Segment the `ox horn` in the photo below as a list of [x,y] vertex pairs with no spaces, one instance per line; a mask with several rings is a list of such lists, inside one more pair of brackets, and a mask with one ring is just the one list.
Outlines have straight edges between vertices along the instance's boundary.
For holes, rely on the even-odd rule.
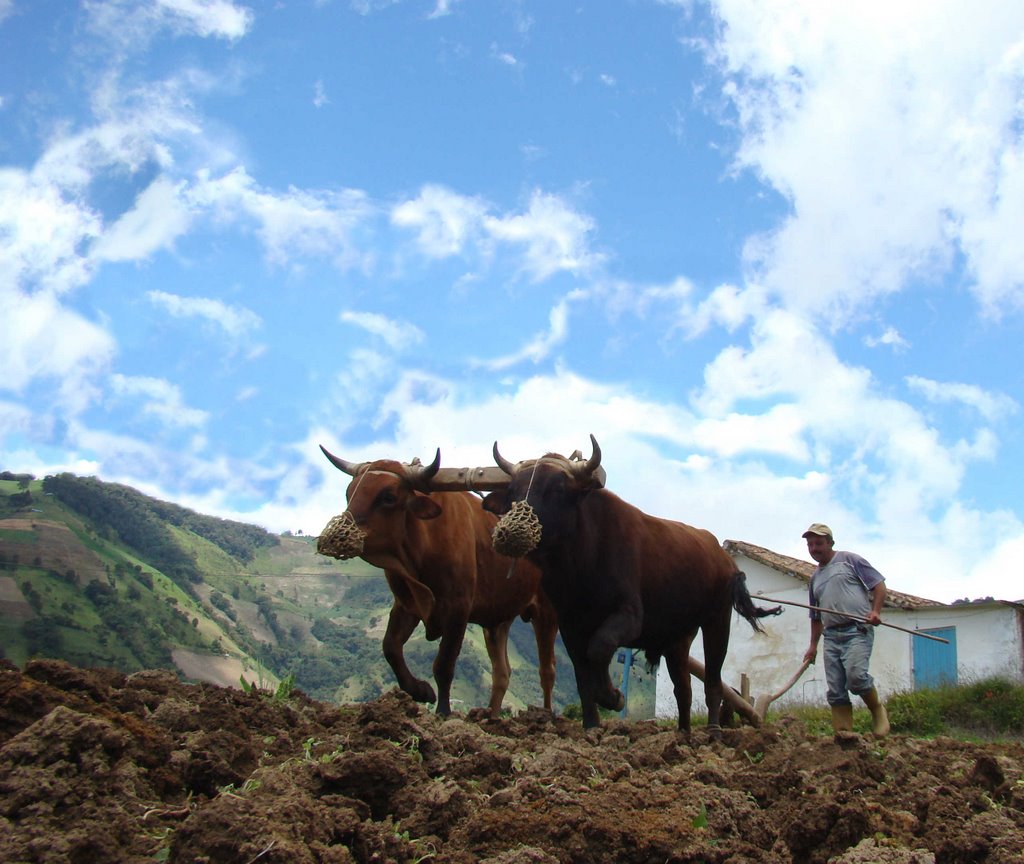
[[366,462],[360,463],[353,463],[336,456],[320,445],[320,448],[329,461],[338,469],[351,476],[355,476],[367,467],[370,463]]
[[430,482],[439,471],[441,459],[440,449],[437,448],[435,456],[432,462],[428,465],[423,466],[418,458],[405,466],[407,478],[414,487],[424,489],[430,492]]
[[585,464],[580,461],[571,461],[570,466],[575,477],[580,480],[585,481],[595,480],[599,486],[603,486],[605,481],[605,472],[600,466],[602,455],[600,447],[594,435],[591,432],[590,437],[592,445],[592,454]]
[[500,454],[497,441],[495,441],[493,447],[492,453],[497,465],[502,471],[510,476],[514,475],[515,469],[515,465],[506,459]]

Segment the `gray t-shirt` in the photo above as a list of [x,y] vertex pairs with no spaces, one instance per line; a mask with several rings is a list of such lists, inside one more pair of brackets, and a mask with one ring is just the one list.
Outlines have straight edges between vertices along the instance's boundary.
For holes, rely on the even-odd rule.
[[[861,556],[853,552],[836,551],[828,564],[817,568],[812,575],[809,587],[810,605],[817,606],[864,618],[869,616],[872,606],[871,590],[885,578]],[[810,617],[814,620],[821,620],[826,628],[852,623],[852,619],[841,615],[812,611]]]

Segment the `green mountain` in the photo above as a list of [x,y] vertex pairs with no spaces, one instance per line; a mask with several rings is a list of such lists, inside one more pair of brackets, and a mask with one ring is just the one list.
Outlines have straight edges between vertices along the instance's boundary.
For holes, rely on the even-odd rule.
[[[210,517],[146,496],[132,488],[67,473],[38,478],[4,471],[0,475],[0,655],[21,667],[31,657],[59,658],[81,667],[112,667],[126,672],[156,668],[174,669],[182,678],[240,687],[240,681],[271,689],[284,680],[323,701],[348,702],[370,700],[396,685],[380,647],[392,598],[381,572],[359,559],[343,562],[315,554],[316,537],[272,534],[256,526]],[[458,664],[452,696],[457,711],[488,704],[490,669],[481,628],[470,625]],[[532,627],[517,619],[510,636],[509,652],[514,671],[504,705],[513,709],[542,704]],[[653,716],[653,676],[635,666],[630,686],[630,716]],[[429,681],[437,643],[426,642],[421,625],[405,648],[410,668]],[[578,702],[570,663],[559,642],[555,706],[559,711]]]

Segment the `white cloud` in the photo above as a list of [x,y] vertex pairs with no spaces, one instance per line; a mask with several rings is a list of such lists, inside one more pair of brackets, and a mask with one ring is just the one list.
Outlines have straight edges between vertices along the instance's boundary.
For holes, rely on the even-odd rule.
[[126,397],[139,397],[143,402],[142,409],[143,413],[156,417],[158,421],[168,426],[189,428],[203,426],[208,418],[208,412],[187,407],[184,403],[179,387],[164,379],[141,376],[127,376],[116,372],[109,380],[110,389],[113,394]]
[[174,240],[189,229],[191,222],[191,214],[179,195],[181,184],[176,184],[164,178],[158,178],[139,195],[133,208],[121,216],[103,235],[97,243],[93,254],[96,259],[111,261],[135,261],[143,259],[159,249],[170,248]]
[[549,314],[549,325],[548,329],[535,334],[522,348],[510,355],[486,361],[480,361],[480,366],[497,371],[510,368],[524,361],[529,361],[536,364],[547,358],[555,348],[565,342],[569,334],[569,304],[575,297],[571,296],[563,299],[552,308]]
[[560,272],[583,274],[594,270],[605,258],[589,248],[589,237],[596,227],[591,217],[574,209],[559,196],[537,190],[531,194],[528,208],[525,212],[494,215],[494,207],[480,198],[464,196],[436,184],[422,187],[417,198],[400,203],[392,210],[391,219],[394,225],[417,230],[417,246],[423,254],[436,259],[475,252],[488,261],[500,245],[522,256],[521,270],[538,283]]
[[992,422],[1002,419],[1016,412],[1019,407],[1013,399],[1002,394],[988,392],[976,385],[954,382],[939,382],[919,376],[907,376],[906,382],[912,390],[921,394],[932,403],[957,403],[974,408],[986,422]]
[[258,232],[266,247],[269,261],[282,265],[296,262],[304,256],[327,257],[342,269],[369,267],[371,258],[360,247],[359,230],[376,211],[364,193],[353,189],[308,191],[290,187],[286,193],[278,194],[261,188],[243,168],[237,168],[222,176],[212,179],[206,171],[200,172],[197,184],[187,195],[197,206],[208,207],[221,222],[232,223],[243,213],[256,220]]
[[426,17],[433,19],[447,16],[451,14],[454,6],[458,4],[462,0],[436,0],[436,4],[434,10]]
[[60,293],[84,283],[91,276],[91,268],[80,250],[101,233],[101,221],[95,213],[78,201],[64,196],[59,186],[26,172],[14,169],[0,170],[0,290],[17,286],[40,286]]
[[658,309],[659,315],[663,310],[662,305],[680,307],[687,303],[688,299],[695,291],[695,287],[691,281],[685,277],[680,276],[667,285],[639,285],[622,280],[600,282],[597,286],[597,293],[604,298],[607,311],[614,320],[627,313],[644,319],[653,307]]
[[803,436],[806,429],[806,420],[798,406],[791,404],[774,405],[762,414],[747,414],[731,413],[721,418],[705,418],[696,423],[693,432],[693,442],[703,450],[724,457],[730,457],[760,452],[783,456],[796,461],[806,461],[809,454]]
[[[704,386],[693,395],[693,406],[704,417],[730,419],[734,432],[739,419],[732,415],[746,415],[750,433],[746,448],[732,444],[735,454],[757,453],[767,424],[772,451],[795,459],[794,469],[802,462],[830,476],[829,507],[846,498],[869,508],[880,525],[928,524],[928,513],[934,508],[943,508],[955,497],[969,462],[990,456],[991,439],[980,429],[973,445],[958,441],[943,443],[937,429],[911,406],[885,395],[867,370],[843,365],[826,339],[808,322],[790,313],[775,311],[761,318],[753,329],[750,350],[727,347],[705,369]],[[786,423],[772,424],[771,419],[780,415],[780,406],[790,406],[781,414]]]
[[726,284],[715,287],[710,294],[694,308],[684,304],[680,309],[678,326],[689,339],[701,335],[716,325],[731,333],[750,321],[768,312],[767,299],[763,290],[755,285],[741,289],[734,285]]
[[864,344],[869,347],[890,346],[897,351],[905,350],[910,347],[910,343],[902,336],[896,328],[892,327],[887,327],[881,335],[876,337],[868,336],[864,337]]
[[[34,437],[43,436],[49,432],[49,419],[41,415],[34,413],[21,404],[0,399],[0,441],[10,440],[16,436]],[[23,466],[28,463],[9,459],[2,460],[5,464]]]
[[1021,556],[1024,555],[1024,528],[1018,523],[1003,531],[993,531],[993,525],[977,526],[977,530],[982,531],[993,546],[990,553],[976,563],[957,586],[957,598],[977,599],[978,586],[1001,586],[1006,593],[998,594],[994,599],[1024,601],[1024,588],[1020,588],[1019,577]]
[[228,0],[156,0],[156,8],[164,10],[175,23],[202,36],[215,36],[232,40],[240,38],[245,35],[251,25],[253,17],[251,10]]
[[511,67],[515,67],[519,65],[517,58],[511,53],[500,49],[496,43],[491,43],[491,56],[504,65]]
[[[1007,308],[1020,309],[1024,304],[1024,246],[1019,239],[1019,230],[1024,221],[1024,144],[1019,133],[1015,142],[1003,152],[994,168],[995,176],[989,189],[989,200],[964,221],[961,241],[967,252],[976,278],[974,289],[987,314],[997,319]],[[1018,125],[1024,118],[1024,108],[1017,113]],[[1017,80],[1024,76],[1024,71],[1019,71]]]
[[146,293],[150,301],[175,317],[197,317],[215,324],[234,340],[241,340],[262,326],[262,319],[252,311],[243,307],[233,306],[216,299],[197,297],[184,297],[166,292],[153,290]]
[[57,406],[74,413],[86,407],[98,394],[91,380],[108,366],[115,354],[115,345],[109,334],[100,327],[62,306],[52,292],[40,291],[32,295],[0,290],[0,367],[3,371],[0,390],[19,392],[38,379],[48,379],[57,383],[58,389]]
[[374,350],[360,347],[352,349],[347,355],[342,370],[336,375],[333,388],[334,409],[343,416],[348,408],[365,409],[378,404],[380,393],[395,376],[395,365],[394,358]]
[[177,34],[219,38],[234,41],[245,36],[252,25],[255,16],[249,8],[227,0],[156,0],[146,3],[139,3],[134,0],[86,0],[85,7],[90,16],[92,29],[125,49],[138,50],[146,45],[155,34],[165,28]]
[[1024,6],[994,1],[968,7],[954,0],[926,3],[862,3],[851,6],[806,0],[783,4],[746,0],[717,0],[714,7],[723,24],[717,55],[730,80],[725,92],[738,112],[743,138],[737,164],[750,168],[792,202],[792,216],[777,230],[748,245],[749,263],[764,285],[793,305],[856,311],[878,296],[902,290],[910,277],[944,272],[953,265],[955,252],[962,249],[977,280],[974,290],[985,309],[1020,305],[1024,296],[1024,249],[1014,241],[1024,209],[1024,178],[1020,158],[1024,137],[1019,89],[1024,69]]
[[484,220],[484,227],[496,240],[523,247],[525,260],[523,267],[535,281],[541,281],[558,272],[583,273],[597,266],[604,258],[589,249],[588,238],[596,226],[591,218],[572,209],[559,197],[537,190],[532,194],[528,210],[521,214],[502,217],[487,216]]
[[353,10],[362,15],[368,15],[380,10],[382,10],[397,4],[401,0],[351,0],[350,5]]
[[314,87],[314,94],[313,103],[316,108],[320,108],[330,103],[330,99],[326,96],[326,89],[322,80],[316,80]]
[[417,244],[421,252],[431,258],[444,258],[462,253],[467,243],[479,236],[481,224],[489,208],[485,202],[478,198],[463,196],[437,185],[426,185],[421,189],[417,198],[400,203],[391,211],[391,220],[396,226],[418,230]]
[[392,349],[396,351],[403,351],[414,345],[424,341],[425,335],[421,330],[411,323],[393,320],[377,313],[357,312],[345,310],[341,313],[340,318],[343,322],[352,324],[380,338]]

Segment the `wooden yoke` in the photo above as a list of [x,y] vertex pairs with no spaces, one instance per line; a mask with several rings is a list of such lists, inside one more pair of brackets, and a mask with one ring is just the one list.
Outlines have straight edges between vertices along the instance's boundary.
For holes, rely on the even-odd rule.
[[[511,474],[518,470],[524,463],[511,464],[506,462],[503,468],[496,441],[493,449],[498,466],[468,468],[439,468],[440,450],[432,466],[426,471],[409,471],[409,478],[415,487],[426,492],[443,492],[456,491],[489,492],[507,489],[511,481]],[[568,459],[554,454],[549,454],[534,462],[566,462],[569,470],[574,476],[579,476],[580,463],[584,462],[580,450],[575,450]],[[595,467],[586,472],[587,480],[596,488],[604,488],[606,481],[606,471],[600,464],[600,452],[595,439],[591,437],[597,458]],[[413,461],[419,469],[419,459]]]
[[441,468],[427,481],[428,491],[445,492],[457,491],[488,492],[507,488],[511,480],[510,476],[497,466],[488,467],[460,468]]
[[[506,489],[509,485],[512,478],[497,466],[469,468],[440,468],[433,476],[428,478],[425,483],[414,481],[415,487],[427,492],[446,492],[457,491],[488,492]],[[592,475],[595,486],[600,488],[605,485],[606,473],[603,467],[599,466]]]

